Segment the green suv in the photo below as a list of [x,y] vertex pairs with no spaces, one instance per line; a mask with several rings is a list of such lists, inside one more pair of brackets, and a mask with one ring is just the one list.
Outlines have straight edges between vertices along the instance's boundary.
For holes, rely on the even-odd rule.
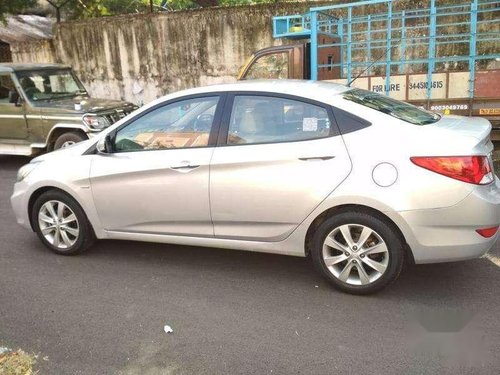
[[0,154],[23,155],[32,155],[65,147],[89,138],[135,110],[137,106],[127,102],[114,100],[91,98],[86,90],[69,66],[57,64],[0,64]]

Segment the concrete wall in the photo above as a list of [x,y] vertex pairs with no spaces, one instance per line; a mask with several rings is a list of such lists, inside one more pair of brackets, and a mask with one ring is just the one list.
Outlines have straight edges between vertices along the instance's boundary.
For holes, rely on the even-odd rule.
[[[304,2],[214,8],[186,11],[128,15],[90,19],[83,21],[62,23],[55,26],[53,40],[12,44],[13,61],[26,62],[61,62],[72,66],[93,96],[124,99],[137,103],[148,102],[167,93],[195,86],[234,81],[239,69],[255,50],[282,42],[272,39],[272,16],[304,13],[313,5],[319,5],[323,2]],[[401,0],[395,3],[395,10],[423,8],[428,6],[429,0]],[[467,45],[456,45],[442,46],[438,51],[443,57],[468,52],[468,42]],[[412,50],[410,45],[407,49],[407,58],[425,57],[428,52],[424,46]],[[494,53],[499,47],[491,43],[478,45],[478,53]],[[385,5],[371,5],[370,12],[377,13],[373,7],[379,8],[380,12],[385,12]],[[462,66],[456,67],[436,66],[441,70],[463,70]],[[459,25],[449,32],[468,32]],[[457,0],[439,0],[440,5],[447,3],[453,4]],[[357,56],[353,53],[354,61],[358,58],[364,61],[364,54]],[[328,1],[328,4],[343,3],[343,0]],[[392,51],[394,59],[398,57],[398,48]],[[500,29],[499,25],[490,24],[492,28]],[[493,18],[494,14],[485,14],[486,18]],[[368,9],[356,10],[364,14]],[[482,68],[495,68],[488,66],[478,66]],[[381,73],[385,72],[385,68],[380,68]],[[338,12],[337,16],[346,17]],[[375,68],[371,73],[378,73]]]
[[[282,3],[278,5],[263,5],[215,8],[187,11],[107,17],[77,22],[60,23],[54,30],[53,49],[25,43],[13,47],[13,61],[29,62],[55,61],[72,65],[84,84],[94,96],[125,99],[135,102],[148,102],[162,95],[181,89],[208,84],[234,81],[239,69],[253,52],[264,47],[281,43],[272,38],[272,15],[302,13],[310,7],[310,2],[296,3]],[[142,93],[136,94],[142,88]]]
[[52,40],[46,39],[41,40],[25,42],[15,43],[10,44],[11,54],[12,52],[12,58],[14,62],[39,62],[52,63],[56,61]]

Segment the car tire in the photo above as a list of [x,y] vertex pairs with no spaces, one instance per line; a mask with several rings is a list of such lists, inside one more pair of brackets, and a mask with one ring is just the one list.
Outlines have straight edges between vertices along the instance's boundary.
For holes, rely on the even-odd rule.
[[55,253],[63,255],[71,255],[83,252],[89,248],[95,241],[95,236],[92,227],[83,210],[74,198],[63,192],[58,190],[50,190],[40,195],[34,203],[31,215],[34,230],[44,245]]
[[[397,279],[403,267],[405,254],[405,242],[401,237],[394,225],[380,215],[361,211],[344,211],[335,214],[323,222],[314,233],[311,254],[314,265],[327,280],[338,290],[352,294],[362,295],[378,292]],[[350,237],[348,242],[345,237]]]
[[54,145],[53,149],[56,150],[62,148],[68,147],[69,146],[87,139],[88,138],[79,133],[75,132],[66,132],[68,133],[64,133],[57,138],[54,144]]

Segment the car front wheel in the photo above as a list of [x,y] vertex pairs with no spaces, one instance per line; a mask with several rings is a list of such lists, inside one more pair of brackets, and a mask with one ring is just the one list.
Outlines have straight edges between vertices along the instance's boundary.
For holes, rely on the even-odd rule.
[[401,272],[404,261],[404,242],[392,226],[386,220],[374,214],[354,211],[355,212],[341,212],[333,216],[322,223],[314,234],[313,245],[311,253],[313,261],[316,267],[331,283],[334,287],[342,291],[353,294],[369,294],[379,291],[395,280]]
[[40,195],[35,202],[32,211],[32,220],[35,231],[44,245],[57,254],[68,255],[79,253],[87,249],[94,241],[95,237],[92,229],[83,210],[77,202],[70,196],[60,191],[54,190],[50,190]]

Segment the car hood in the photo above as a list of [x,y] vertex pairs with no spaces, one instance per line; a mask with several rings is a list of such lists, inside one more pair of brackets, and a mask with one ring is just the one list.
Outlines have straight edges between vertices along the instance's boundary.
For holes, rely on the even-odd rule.
[[[82,96],[78,96],[73,98],[66,98],[49,101],[41,101],[36,103],[37,106],[43,110],[49,110],[54,109],[63,110],[77,114],[106,112],[106,111],[119,108],[135,108],[134,104],[124,101],[107,99],[97,98],[91,98]],[[77,104],[81,108],[76,108]]]

